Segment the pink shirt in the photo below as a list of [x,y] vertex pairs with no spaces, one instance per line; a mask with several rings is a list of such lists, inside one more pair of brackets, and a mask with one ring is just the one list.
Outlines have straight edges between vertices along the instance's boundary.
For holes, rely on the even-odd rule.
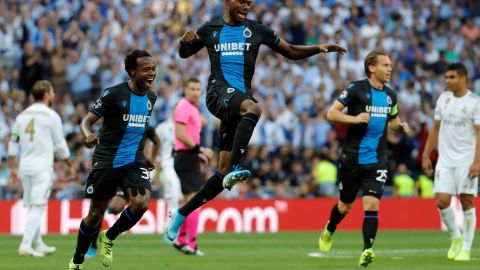
[[[174,123],[180,123],[186,125],[186,132],[188,136],[194,140],[195,144],[199,144],[200,142],[201,124],[202,126],[201,115],[199,109],[194,105],[190,103],[186,98],[182,98],[178,103],[174,111],[173,117]],[[186,150],[191,149],[182,142],[175,136],[174,148],[176,151],[181,150]]]

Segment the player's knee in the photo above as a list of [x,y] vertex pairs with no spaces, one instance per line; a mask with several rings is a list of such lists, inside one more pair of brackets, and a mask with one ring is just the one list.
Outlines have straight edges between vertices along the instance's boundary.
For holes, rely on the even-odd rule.
[[351,210],[353,206],[353,204],[348,204],[340,202],[338,204],[338,209],[340,213],[345,214],[349,213]]
[[259,107],[259,104],[254,102],[254,101],[247,99],[248,100],[244,100],[241,106],[241,112],[239,112],[243,115],[247,113],[249,113],[257,115],[259,117],[260,117],[262,113],[262,109],[260,105]]
[[259,117],[260,117],[262,113],[262,109],[257,103],[253,103],[252,106],[249,107],[247,111],[247,113],[249,113],[257,115]]
[[448,208],[450,205],[450,200],[445,200],[437,199],[436,204],[437,204],[437,208],[442,209]]
[[136,213],[143,213],[148,210],[149,200],[148,200],[144,197],[136,197],[131,199],[131,209]]
[[112,206],[108,209],[110,210],[109,213],[116,215],[122,212],[124,208],[123,206],[118,206],[114,205],[116,206]]

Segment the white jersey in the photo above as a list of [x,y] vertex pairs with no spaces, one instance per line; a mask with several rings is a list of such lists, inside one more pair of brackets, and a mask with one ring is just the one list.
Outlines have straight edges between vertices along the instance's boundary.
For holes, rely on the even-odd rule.
[[445,167],[457,167],[466,164],[470,165],[474,158],[475,154],[476,136],[475,125],[480,125],[480,98],[468,90],[466,95],[462,97],[455,97],[450,90],[441,94],[437,101],[435,109],[434,119],[441,122],[438,141],[439,160],[439,164]]
[[161,161],[163,166],[173,166],[174,159],[173,158],[172,153],[174,141],[174,126],[173,121],[170,116],[168,119],[158,125],[155,130],[160,140],[161,145],[160,154]]
[[19,159],[20,159],[19,170],[19,175],[35,175],[47,170],[53,170],[54,154],[57,150],[62,159],[68,158],[70,153],[63,134],[61,119],[56,112],[45,105],[40,103],[35,103],[19,114],[16,119],[12,128],[12,138],[8,149],[9,156],[16,156],[20,152]]

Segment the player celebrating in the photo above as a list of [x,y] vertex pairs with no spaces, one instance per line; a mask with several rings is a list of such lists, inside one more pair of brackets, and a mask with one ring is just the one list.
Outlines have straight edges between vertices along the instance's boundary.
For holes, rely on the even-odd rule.
[[[129,201],[129,197],[128,196],[121,187],[117,187],[117,190],[114,197],[111,200],[107,208],[107,213],[116,215],[122,212]],[[152,147],[146,147],[149,145],[145,143],[145,154],[152,157],[152,161],[157,156],[160,146],[160,142],[159,138],[156,133],[154,128],[147,124],[145,133],[146,139],[149,139],[152,143]],[[85,256],[85,257],[90,258],[95,256],[97,252],[97,241],[98,233],[93,239],[91,244]]]
[[52,85],[49,81],[41,80],[34,84],[31,92],[36,102],[19,114],[14,123],[8,149],[11,177],[16,179],[16,156],[20,155],[19,171],[18,176],[23,186],[23,204],[30,208],[26,222],[22,241],[18,251],[19,255],[39,257],[55,252],[56,248],[47,245],[43,242],[40,229],[40,225],[53,181],[53,172],[54,154],[56,150],[69,167],[68,178],[73,177],[74,173],[69,150],[63,134],[61,118],[55,111],[49,108],[54,98],[54,90]]
[[[398,131],[409,132],[409,127],[407,123],[401,122],[397,116],[397,106],[396,93],[384,84],[390,81],[392,69],[392,64],[386,52],[382,50],[373,50],[367,56],[364,63],[365,72],[368,78],[350,83],[347,87],[334,102],[330,108],[327,115],[328,120],[337,123],[349,124],[348,136],[340,157],[340,166],[339,175],[341,181],[339,185],[340,195],[340,200],[331,210],[329,221],[319,239],[320,250],[325,253],[330,251],[332,243],[332,237],[336,227],[351,209],[358,191],[362,188],[363,194],[364,220],[362,229],[363,233],[364,245],[359,261],[359,266],[366,266],[374,261],[375,255],[372,249],[378,226],[378,210],[388,172],[387,149],[387,126]],[[348,114],[341,111],[346,107],[348,107]]]
[[250,139],[261,114],[261,108],[252,97],[251,81],[254,73],[256,59],[260,46],[264,44],[289,59],[294,60],[303,59],[320,53],[337,52],[341,54],[345,53],[346,49],[337,45],[331,45],[327,44],[312,46],[291,45],[276,35],[273,30],[259,22],[245,19],[252,6],[253,0],[225,0],[225,10],[223,18],[214,19],[200,27],[197,32],[191,30],[185,33],[180,40],[179,55],[183,58],[190,57],[204,47],[208,50],[211,66],[211,73],[207,87],[206,101],[209,111],[221,120],[220,139],[219,169],[205,184],[194,197],[178,210],[171,213],[172,221],[167,232],[167,237],[172,241],[177,237],[178,231],[187,216],[196,209],[208,201],[216,197],[224,188],[230,189],[237,183],[247,180],[251,175],[250,171],[242,169],[242,162]]
[[[104,266],[110,266],[113,262],[113,242],[119,234],[133,227],[141,218],[143,214],[148,208],[151,191],[151,184],[149,178],[149,170],[153,169],[154,165],[152,158],[144,156],[145,130],[157,96],[150,88],[156,75],[154,58],[145,50],[133,50],[125,57],[125,68],[131,79],[127,82],[119,84],[105,90],[103,97],[97,100],[81,123],[81,134],[87,147],[96,147],[93,158],[93,168],[87,180],[86,189],[86,196],[92,199],[88,215],[81,221],[77,241],[76,251],[69,265],[69,269],[82,269],[85,254],[90,244],[100,228],[104,213],[108,205],[110,198],[114,196],[118,186],[127,191],[131,204],[122,213],[119,219],[108,230],[100,232],[100,253],[101,261]],[[104,119],[99,138],[90,131],[92,125],[103,117]]]
[[[422,168],[427,175],[432,176],[432,166],[430,158],[431,151],[438,145],[439,157],[435,170],[435,179],[434,186],[439,213],[451,236],[452,242],[447,257],[456,261],[469,261],[471,247],[473,242],[476,225],[476,214],[474,201],[478,188],[478,177],[480,169],[480,98],[467,89],[467,82],[468,76],[466,67],[460,63],[455,63],[448,66],[445,77],[447,86],[449,91],[442,93],[438,99],[435,108],[433,129],[430,131],[422,158]],[[464,223],[463,238],[456,224],[454,212],[450,205],[452,195],[459,195],[463,210]]]

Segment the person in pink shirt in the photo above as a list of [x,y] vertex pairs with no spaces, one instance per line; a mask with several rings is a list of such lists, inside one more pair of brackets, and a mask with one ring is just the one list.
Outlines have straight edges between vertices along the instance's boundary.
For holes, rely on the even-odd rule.
[[[202,126],[202,116],[197,106],[201,93],[201,82],[196,78],[191,78],[188,81],[184,90],[184,97],[179,101],[174,110],[173,116],[175,133],[174,150],[174,168],[180,180],[182,192],[186,201],[190,200],[202,186],[204,182],[201,175],[200,160],[207,162],[209,154],[214,152],[209,149],[200,148],[200,137]],[[198,227],[199,213],[199,208],[187,215],[185,222],[180,228],[178,238],[173,242],[173,246],[180,251],[188,255],[204,256],[204,253],[198,249],[196,240]]]

